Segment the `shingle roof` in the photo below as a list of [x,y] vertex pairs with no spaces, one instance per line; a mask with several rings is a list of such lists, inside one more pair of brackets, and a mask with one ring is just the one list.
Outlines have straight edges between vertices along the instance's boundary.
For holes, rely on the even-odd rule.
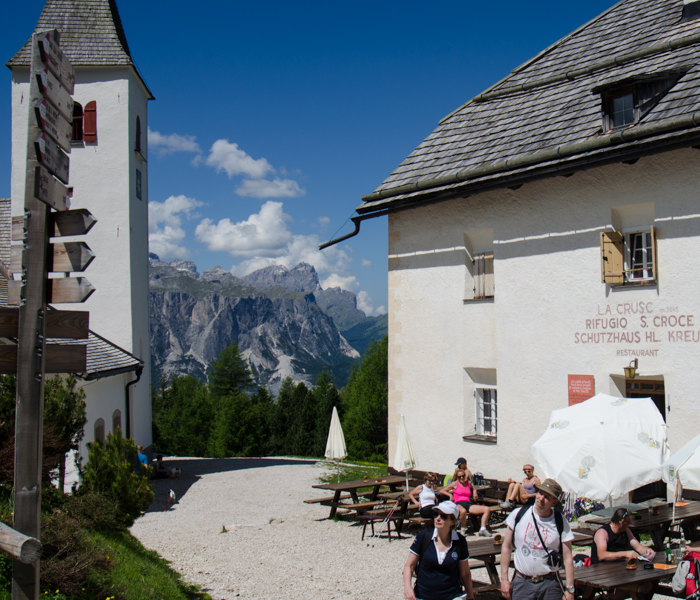
[[[87,342],[87,371],[83,378],[89,380],[98,379],[136,370],[144,365],[142,361],[130,353],[90,330]],[[68,339],[47,339],[47,343],[62,345],[77,345],[84,344],[86,340]]]
[[[34,33],[56,28],[61,34],[60,42],[61,48],[66,54],[74,67],[87,66],[132,66],[148,90],[146,83],[138,72],[132,59],[115,0],[47,0],[34,31]],[[9,68],[30,66],[31,58],[31,36],[25,44],[6,64]]]
[[[624,0],[513,71],[511,75],[448,115],[434,130],[357,209],[362,214],[443,198],[473,193],[498,185],[514,185],[524,180],[574,170],[683,146],[698,145],[700,139],[700,20],[681,23],[683,0]],[[636,124],[623,131],[602,132],[600,86],[639,76],[647,77],[677,70],[685,73],[656,106]]]

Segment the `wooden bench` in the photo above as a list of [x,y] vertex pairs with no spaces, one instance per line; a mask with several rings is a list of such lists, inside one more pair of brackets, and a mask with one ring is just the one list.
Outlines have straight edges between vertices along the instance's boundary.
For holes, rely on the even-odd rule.
[[[304,503],[311,504],[315,504],[317,503],[322,505],[326,505],[330,506],[330,505],[334,500],[334,496],[311,499],[304,500]],[[348,494],[344,494],[338,499],[342,500],[346,500],[352,497]]]
[[386,518],[378,515],[366,514],[368,515],[359,515],[355,518],[363,523],[362,535],[361,539],[364,540],[368,523],[371,527],[372,537],[375,537],[374,523],[378,522],[382,523],[386,520],[386,529],[389,541],[391,541],[391,529],[393,524],[395,534],[399,539],[403,539],[401,535],[401,524],[405,518],[405,515],[397,515]]

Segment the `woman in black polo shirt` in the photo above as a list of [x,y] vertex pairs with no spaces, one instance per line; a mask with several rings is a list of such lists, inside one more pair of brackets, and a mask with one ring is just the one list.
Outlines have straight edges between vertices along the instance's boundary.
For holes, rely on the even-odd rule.
[[[452,501],[444,501],[434,508],[434,528],[428,528],[420,532],[412,545],[403,572],[405,600],[451,600],[462,599],[473,600],[472,580],[468,561],[469,555],[466,539],[454,530],[459,513],[457,506]],[[420,563],[414,588],[411,584],[412,575]],[[465,596],[460,581],[466,591]]]

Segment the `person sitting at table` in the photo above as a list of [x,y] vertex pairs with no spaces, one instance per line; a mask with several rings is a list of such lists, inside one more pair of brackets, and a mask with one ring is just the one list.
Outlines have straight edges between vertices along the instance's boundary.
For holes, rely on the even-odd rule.
[[[622,559],[635,559],[642,557],[650,559],[654,557],[656,551],[641,544],[634,536],[629,528],[631,523],[631,516],[627,508],[618,508],[612,515],[610,523],[602,526],[594,535],[591,550],[591,563],[595,564],[604,561],[612,561]],[[629,546],[633,550],[628,550]]]
[[475,493],[471,483],[467,478],[465,471],[458,469],[455,474],[456,480],[446,487],[440,490],[440,493],[448,496],[451,500],[455,502],[459,508],[459,519],[461,522],[462,528],[466,528],[466,518],[468,514],[481,516],[481,525],[478,535],[483,537],[491,535],[487,529],[487,525],[490,515],[490,509],[486,506],[474,504],[475,497]]
[[[433,518],[433,510],[437,504],[436,498],[435,487],[437,480],[437,476],[431,472],[427,472],[424,477],[424,484],[419,485],[412,490],[409,495],[410,501],[419,506],[419,513],[422,518]],[[418,493],[418,498],[415,497]]]
[[459,457],[455,463],[455,470],[453,476],[445,475],[443,482],[443,486],[446,487],[455,481],[456,481],[456,476],[458,471],[464,471],[469,481],[472,481],[472,475],[471,471],[467,467],[467,460],[463,457]]
[[152,475],[152,479],[161,479],[168,478],[168,472],[163,462],[163,457],[161,453],[156,456],[156,463]]
[[518,503],[526,505],[534,504],[535,498],[537,493],[536,486],[541,483],[540,478],[534,475],[534,466],[529,464],[524,464],[523,469],[525,476],[522,483],[516,482],[509,478],[509,487],[507,492],[505,501],[499,504],[501,507],[507,509],[513,508]]

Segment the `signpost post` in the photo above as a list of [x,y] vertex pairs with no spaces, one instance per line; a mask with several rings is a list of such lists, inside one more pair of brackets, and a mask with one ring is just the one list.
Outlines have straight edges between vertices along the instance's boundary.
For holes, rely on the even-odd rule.
[[[46,345],[46,336],[87,338],[87,314],[74,311],[49,311],[48,302],[82,302],[95,290],[84,277],[66,277],[49,279],[49,272],[83,271],[95,257],[84,242],[50,243],[50,237],[86,233],[95,221],[88,211],[68,211],[70,202],[68,190],[69,160],[73,100],[74,70],[60,49],[58,32],[54,30],[32,35],[32,48],[24,216],[13,219],[13,240],[22,240],[22,251],[14,251],[10,271],[20,274],[20,279],[9,281],[9,300],[15,299],[20,308],[0,311],[0,332],[18,338],[17,346],[6,345],[0,353],[0,373],[17,372],[17,391],[15,435],[14,496],[14,532],[37,541],[40,537],[41,484],[44,379],[47,372],[85,372],[86,344]],[[39,553],[20,553],[11,551],[13,556],[12,600],[39,600]]]

